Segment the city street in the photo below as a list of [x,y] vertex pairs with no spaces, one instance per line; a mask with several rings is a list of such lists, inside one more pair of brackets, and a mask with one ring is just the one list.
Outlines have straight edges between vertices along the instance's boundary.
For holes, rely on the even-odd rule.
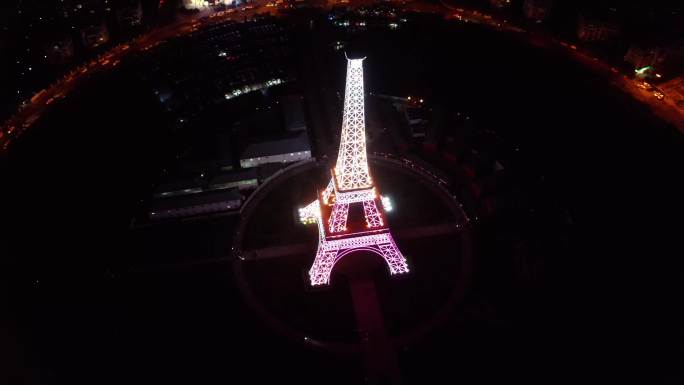
[[[606,81],[647,106],[652,110],[655,115],[675,126],[680,131],[684,133],[684,109],[677,106],[673,103],[659,100],[653,96],[653,92],[647,92],[637,87],[635,82],[629,76],[622,74],[614,67],[598,58],[591,55],[575,45],[562,41],[543,33],[528,31],[496,17],[461,5],[451,5],[448,1],[443,0],[440,2],[450,13],[444,16],[449,19],[486,25],[497,30],[510,33],[522,40],[530,44],[541,48],[554,50],[563,54],[603,77]],[[666,95],[665,100],[669,101],[673,100]]]
[[115,46],[106,53],[78,67],[65,76],[34,96],[31,100],[26,102],[17,113],[0,126],[0,153],[4,152],[9,146],[14,137],[19,135],[37,121],[47,108],[66,97],[84,81],[94,74],[111,70],[118,66],[127,55],[147,51],[166,41],[192,32],[212,24],[230,21],[244,21],[259,13],[264,12],[277,13],[277,8],[266,7],[267,1],[263,0],[257,0],[246,8],[233,9],[216,13],[201,13],[190,16],[181,16],[177,22],[161,27],[142,35],[130,42]]
[[[146,51],[166,41],[192,32],[212,24],[228,21],[243,21],[263,12],[278,15],[279,7],[267,6],[267,0],[258,0],[244,8],[237,8],[215,13],[204,12],[191,16],[183,16],[176,22],[149,32],[126,44],[120,44],[98,58],[78,67],[66,76],[37,94],[23,105],[17,113],[0,126],[0,153],[6,150],[13,139],[31,126],[43,113],[50,106],[69,95],[83,80],[100,71],[109,71],[116,67],[126,55]],[[665,95],[665,100],[659,100],[650,93],[644,93],[629,77],[618,72],[614,67],[584,52],[576,46],[556,39],[545,34],[531,32],[478,10],[459,5],[453,5],[446,1],[440,1],[441,5],[412,2],[401,5],[405,11],[428,13],[442,13],[447,20],[480,24],[503,32],[510,33],[528,43],[542,48],[556,50],[600,75],[608,82],[647,106],[658,116],[684,132],[684,109],[677,106]],[[352,7],[372,4],[368,0],[349,3]],[[322,144],[321,148],[327,148],[328,141],[333,140],[321,135]],[[321,117],[314,114],[313,118],[320,121]],[[314,104],[309,108],[317,108]]]

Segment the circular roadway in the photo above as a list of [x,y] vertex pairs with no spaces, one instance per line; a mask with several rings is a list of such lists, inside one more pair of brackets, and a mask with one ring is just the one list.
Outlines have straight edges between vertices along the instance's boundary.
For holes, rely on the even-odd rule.
[[[259,188],[242,210],[241,221],[235,234],[233,250],[236,257],[232,265],[237,285],[246,300],[267,325],[292,340],[314,348],[338,352],[359,352],[359,342],[346,281],[336,265],[329,288],[312,290],[309,286],[306,273],[316,253],[317,226],[305,226],[297,222],[296,208],[315,198],[316,186],[325,186],[326,169],[312,160],[291,166]],[[471,274],[472,260],[468,220],[458,201],[432,177],[410,162],[371,155],[370,167],[382,195],[391,196],[395,209],[387,215],[391,230],[400,248],[409,260],[411,271],[407,276],[391,278],[384,264],[374,275],[387,326],[395,344],[403,346],[415,341],[432,329],[456,309],[465,294]],[[358,258],[380,258],[369,254],[359,254]],[[342,266],[345,260],[355,256],[350,255],[337,264]]]

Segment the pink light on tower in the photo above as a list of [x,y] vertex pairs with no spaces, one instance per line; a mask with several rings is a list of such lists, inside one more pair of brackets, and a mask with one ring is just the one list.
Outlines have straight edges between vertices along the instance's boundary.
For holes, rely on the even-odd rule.
[[[330,275],[335,264],[344,256],[355,251],[370,251],[382,256],[388,265],[391,275],[409,272],[406,260],[397,247],[390,232],[384,217],[384,209],[387,205],[377,192],[369,171],[366,148],[364,102],[363,69],[363,59],[347,59],[347,68],[345,97],[340,146],[336,165],[331,171],[332,177],[325,190],[320,192],[317,199],[299,210],[301,221],[306,224],[316,222],[319,229],[319,244],[314,262],[309,272],[311,286],[330,284]],[[365,222],[360,227],[348,222],[351,205],[362,205]]]

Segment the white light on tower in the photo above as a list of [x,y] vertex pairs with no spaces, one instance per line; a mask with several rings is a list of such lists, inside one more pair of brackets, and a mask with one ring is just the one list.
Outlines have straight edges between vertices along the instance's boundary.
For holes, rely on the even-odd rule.
[[393,206],[390,198],[386,196],[382,196],[381,199],[383,207],[383,208],[386,212],[390,212],[393,210]]
[[[363,59],[347,59],[347,75],[342,130],[337,162],[332,172],[332,177],[325,190],[320,193],[317,200],[299,210],[300,221],[305,224],[317,223],[319,230],[319,243],[317,253],[309,274],[312,285],[330,284],[330,277],[333,267],[341,258],[350,253],[359,250],[374,252],[384,258],[391,274],[400,274],[409,272],[406,260],[395,243],[384,218],[384,212],[392,209],[391,201],[387,198],[379,196],[369,172],[366,150],[364,104],[363,69]],[[363,229],[350,230],[347,223],[350,205],[363,205],[365,224]]]

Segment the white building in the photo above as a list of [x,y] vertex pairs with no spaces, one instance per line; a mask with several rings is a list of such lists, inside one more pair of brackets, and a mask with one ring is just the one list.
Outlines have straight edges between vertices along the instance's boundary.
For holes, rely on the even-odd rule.
[[198,9],[200,10],[208,8],[212,6],[221,5],[231,5],[235,0],[183,0],[183,4],[186,9]]
[[286,163],[299,161],[311,158],[311,150],[306,131],[304,131],[296,136],[292,136],[281,139],[254,142],[247,146],[240,157],[240,164],[242,168],[256,167],[263,164],[274,163]]
[[257,171],[254,167],[249,169],[226,173],[219,174],[212,178],[209,184],[209,190],[216,190],[237,188],[241,190],[255,189],[258,185],[258,178]]
[[224,212],[238,209],[242,203],[242,196],[237,189],[231,189],[177,197],[158,199],[151,204],[149,214],[151,219],[156,220],[175,218],[180,218]]
[[203,0],[183,0],[183,4],[186,9],[202,9],[206,8],[210,5],[207,1]]

